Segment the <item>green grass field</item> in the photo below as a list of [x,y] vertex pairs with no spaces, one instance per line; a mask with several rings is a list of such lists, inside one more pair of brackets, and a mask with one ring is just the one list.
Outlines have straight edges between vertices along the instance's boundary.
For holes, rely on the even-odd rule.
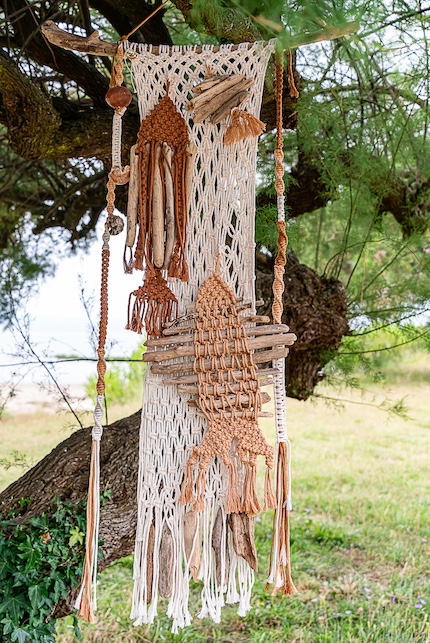
[[[260,558],[260,571],[257,575],[252,612],[244,619],[237,616],[234,607],[225,608],[221,624],[215,625],[209,620],[194,619],[192,626],[176,636],[171,634],[169,621],[162,616],[153,627],[134,628],[129,619],[132,565],[131,558],[119,561],[100,576],[98,624],[81,626],[83,641],[90,643],[135,643],[167,641],[189,642],[314,643],[356,642],[371,643],[430,643],[430,590],[429,586],[430,542],[430,368],[424,358],[417,356],[392,367],[389,378],[390,398],[405,398],[410,420],[404,420],[362,403],[378,403],[387,394],[374,387],[368,395],[346,392],[340,396],[356,402],[339,408],[321,399],[307,402],[288,401],[289,429],[293,452],[292,567],[299,594],[291,598],[272,597],[264,590],[270,543],[270,516],[262,516],[256,525],[257,546]],[[8,417],[0,423],[1,458],[7,456],[16,448],[34,461],[67,436],[67,430],[62,431],[59,416],[36,415]],[[65,620],[58,625],[60,643],[75,642],[71,621]],[[21,473],[17,467],[1,472],[2,487]],[[322,386],[318,392],[329,397],[339,397],[338,393]],[[112,414],[118,417],[135,409],[131,407],[114,409]],[[273,428],[269,419],[263,425],[266,435],[273,439]],[[193,592],[196,613],[200,586],[194,585]]]

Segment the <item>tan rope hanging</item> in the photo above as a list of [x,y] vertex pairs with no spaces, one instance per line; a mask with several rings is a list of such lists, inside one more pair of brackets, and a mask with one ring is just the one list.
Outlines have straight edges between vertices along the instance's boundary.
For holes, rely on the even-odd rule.
[[[274,532],[275,536],[272,542],[270,569],[275,561],[275,569],[271,581],[273,585],[272,594],[279,592],[287,596],[297,592],[291,577],[289,511],[290,483],[289,442],[285,439],[280,440],[278,435],[276,474],[276,488],[277,508],[274,515]],[[286,230],[284,198],[285,186],[284,182],[283,147],[283,53],[279,51],[276,55],[276,148],[274,152],[275,162],[275,184],[278,206],[278,252],[275,262],[274,271],[272,316],[274,324],[280,324],[282,320],[283,306],[284,278],[288,240]],[[281,382],[284,396],[284,382]],[[282,367],[282,379],[284,370]]]

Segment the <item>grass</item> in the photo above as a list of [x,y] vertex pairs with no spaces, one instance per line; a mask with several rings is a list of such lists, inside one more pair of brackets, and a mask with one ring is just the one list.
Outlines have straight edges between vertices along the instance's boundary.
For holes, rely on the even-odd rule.
[[[430,609],[429,573],[430,553],[430,417],[428,411],[430,384],[422,375],[430,369],[421,362],[410,377],[400,375],[407,365],[397,365],[390,383],[391,397],[406,398],[411,420],[393,417],[373,407],[350,404],[338,409],[320,399],[308,402],[288,401],[288,423],[293,452],[292,567],[299,594],[291,598],[271,597],[264,589],[270,544],[270,516],[262,516],[255,526],[261,572],[257,575],[252,612],[244,619],[237,616],[234,607],[225,608],[221,624],[195,618],[191,627],[176,635],[170,634],[170,622],[161,614],[155,626],[134,628],[129,619],[132,584],[132,558],[120,560],[100,576],[99,607],[96,626],[81,625],[83,640],[88,643],[200,642],[301,643],[430,643],[429,613]],[[0,458],[15,448],[25,451],[32,458],[39,458],[68,433],[58,433],[58,416],[36,416],[29,417],[10,417],[0,424],[0,438],[7,436]],[[65,619],[59,625],[58,643],[75,642],[71,621]],[[199,586],[194,584],[192,612],[197,613]],[[273,439],[273,428],[269,420],[261,424],[267,436]],[[372,395],[363,401],[380,401],[383,397],[373,388]],[[135,409],[113,409],[112,414],[118,417]],[[337,397],[332,390],[321,387],[320,394]],[[10,468],[4,475],[10,478],[21,473]],[[361,394],[342,394],[360,402]]]

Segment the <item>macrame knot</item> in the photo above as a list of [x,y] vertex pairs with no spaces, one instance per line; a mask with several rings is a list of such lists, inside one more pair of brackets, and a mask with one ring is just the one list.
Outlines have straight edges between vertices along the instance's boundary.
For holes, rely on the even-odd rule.
[[109,178],[111,178],[114,183],[118,185],[124,185],[128,183],[130,178],[130,168],[128,165],[123,168],[118,167],[114,167],[109,174]]
[[92,430],[92,439],[100,441],[103,433],[103,428],[102,424],[103,416],[103,409],[102,405],[104,401],[104,397],[98,395],[94,412],[93,417],[94,415],[94,426]]

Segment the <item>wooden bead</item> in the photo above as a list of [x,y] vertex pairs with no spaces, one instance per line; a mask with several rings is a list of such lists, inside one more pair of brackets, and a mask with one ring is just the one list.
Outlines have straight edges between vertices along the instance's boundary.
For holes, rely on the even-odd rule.
[[120,108],[124,108],[128,107],[132,100],[132,94],[126,87],[122,86],[117,86],[109,89],[106,95],[106,101],[111,108],[115,109]]

